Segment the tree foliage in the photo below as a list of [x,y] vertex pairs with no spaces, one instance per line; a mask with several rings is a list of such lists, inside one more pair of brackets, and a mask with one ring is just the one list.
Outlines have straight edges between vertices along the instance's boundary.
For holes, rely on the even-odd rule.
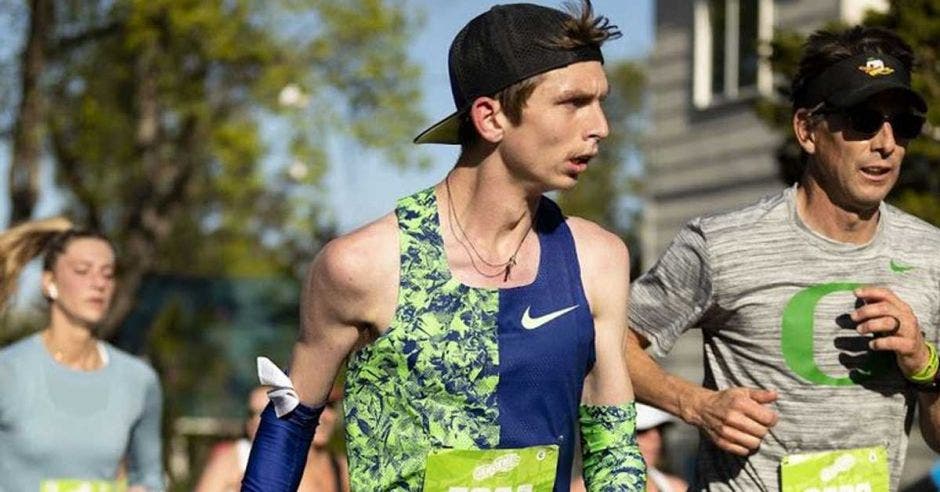
[[407,56],[406,47],[416,22],[405,0],[271,0],[91,0],[79,2],[54,2],[54,14],[39,37],[46,52],[37,90],[42,96],[44,147],[55,166],[57,184],[67,193],[67,211],[80,223],[104,230],[116,240],[122,261],[121,284],[108,328],[114,329],[128,313],[144,275],[151,272],[183,272],[193,275],[248,275],[289,273],[331,233],[319,213],[323,206],[321,180],[331,159],[346,165],[329,148],[347,140],[388,153],[392,161],[405,165],[410,138],[421,119],[415,108],[419,70]]
[[[924,133],[908,145],[902,173],[898,184],[887,199],[903,209],[936,225],[940,225],[940,0],[891,0],[887,12],[869,12],[864,21],[865,25],[882,27],[894,31],[910,44],[919,63],[914,72],[912,84],[926,99],[929,109]],[[779,31],[771,42],[771,63],[778,80],[777,97],[759,101],[756,108],[759,115],[770,125],[788,136],[792,133],[789,94],[790,83],[796,71],[805,35],[792,31]],[[799,148],[793,138],[786,138],[777,151],[781,179],[788,183],[796,182],[802,173]],[[831,23],[824,28],[833,30],[846,29],[845,24]]]

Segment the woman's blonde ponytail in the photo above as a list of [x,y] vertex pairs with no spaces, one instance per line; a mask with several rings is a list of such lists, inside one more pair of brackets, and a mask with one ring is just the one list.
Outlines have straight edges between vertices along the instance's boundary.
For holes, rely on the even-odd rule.
[[19,275],[27,263],[43,252],[50,240],[63,232],[70,230],[73,226],[69,220],[62,217],[54,217],[47,219],[39,220],[22,223],[0,234],[0,311],[4,310],[9,297],[15,292]]

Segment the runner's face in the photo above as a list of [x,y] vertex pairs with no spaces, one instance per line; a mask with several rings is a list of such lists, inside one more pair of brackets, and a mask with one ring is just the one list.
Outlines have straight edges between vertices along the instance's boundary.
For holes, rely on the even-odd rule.
[[57,294],[53,300],[52,309],[57,310],[74,320],[88,326],[93,326],[100,322],[108,312],[115,286],[114,272],[115,268],[115,259],[113,250],[107,242],[97,238],[78,238],[70,241],[62,253],[56,260],[51,272],[44,272],[44,287],[47,293],[53,290]]
[[323,448],[329,443],[336,426],[338,418],[338,412],[336,407],[339,403],[329,403],[324,408],[320,418],[318,428],[313,441],[313,446],[317,448]]
[[[875,134],[862,134],[852,128],[851,123],[845,114],[835,113],[826,115],[815,128],[816,145],[811,173],[835,203],[853,210],[863,211],[876,208],[897,182],[902,162],[909,140],[897,136],[890,122],[885,122]],[[883,114],[890,115],[913,111],[908,104],[896,95],[881,93],[862,104]]]
[[249,410],[249,416],[246,422],[246,433],[249,440],[253,440],[254,437],[260,424],[260,415],[267,405],[269,400],[267,394],[267,388],[259,387],[252,390],[249,396],[248,404]]
[[545,73],[524,106],[520,123],[514,126],[506,120],[506,128],[499,150],[503,160],[515,178],[542,190],[569,189],[575,185],[580,174],[586,170],[589,160],[597,154],[599,141],[608,135],[609,129],[601,104],[608,92],[607,78],[600,63],[592,61],[577,63]]

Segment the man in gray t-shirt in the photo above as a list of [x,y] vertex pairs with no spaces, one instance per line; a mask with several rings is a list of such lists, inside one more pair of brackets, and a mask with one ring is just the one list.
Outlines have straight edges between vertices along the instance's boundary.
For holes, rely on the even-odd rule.
[[[936,345],[940,339],[940,230],[882,202],[896,182],[907,145],[920,132],[926,111],[924,99],[910,88],[911,50],[891,32],[867,28],[855,28],[842,32],[816,32],[807,43],[793,89],[794,133],[804,152],[806,168],[798,185],[748,207],[689,221],[651,270],[632,286],[628,362],[637,398],[674,413],[703,431],[694,490],[897,490],[916,404],[920,406],[920,427],[929,446],[940,451],[940,406],[938,402]],[[651,346],[658,355],[669,351],[679,336],[692,327],[703,331],[706,378],[701,387],[665,372],[643,349]]]

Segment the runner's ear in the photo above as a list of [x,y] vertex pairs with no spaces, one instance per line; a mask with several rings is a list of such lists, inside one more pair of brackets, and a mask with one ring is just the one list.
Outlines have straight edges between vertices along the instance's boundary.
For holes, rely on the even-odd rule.
[[815,137],[813,131],[814,122],[810,111],[802,107],[794,113],[792,123],[794,134],[798,143],[806,153],[811,154],[815,153]]

